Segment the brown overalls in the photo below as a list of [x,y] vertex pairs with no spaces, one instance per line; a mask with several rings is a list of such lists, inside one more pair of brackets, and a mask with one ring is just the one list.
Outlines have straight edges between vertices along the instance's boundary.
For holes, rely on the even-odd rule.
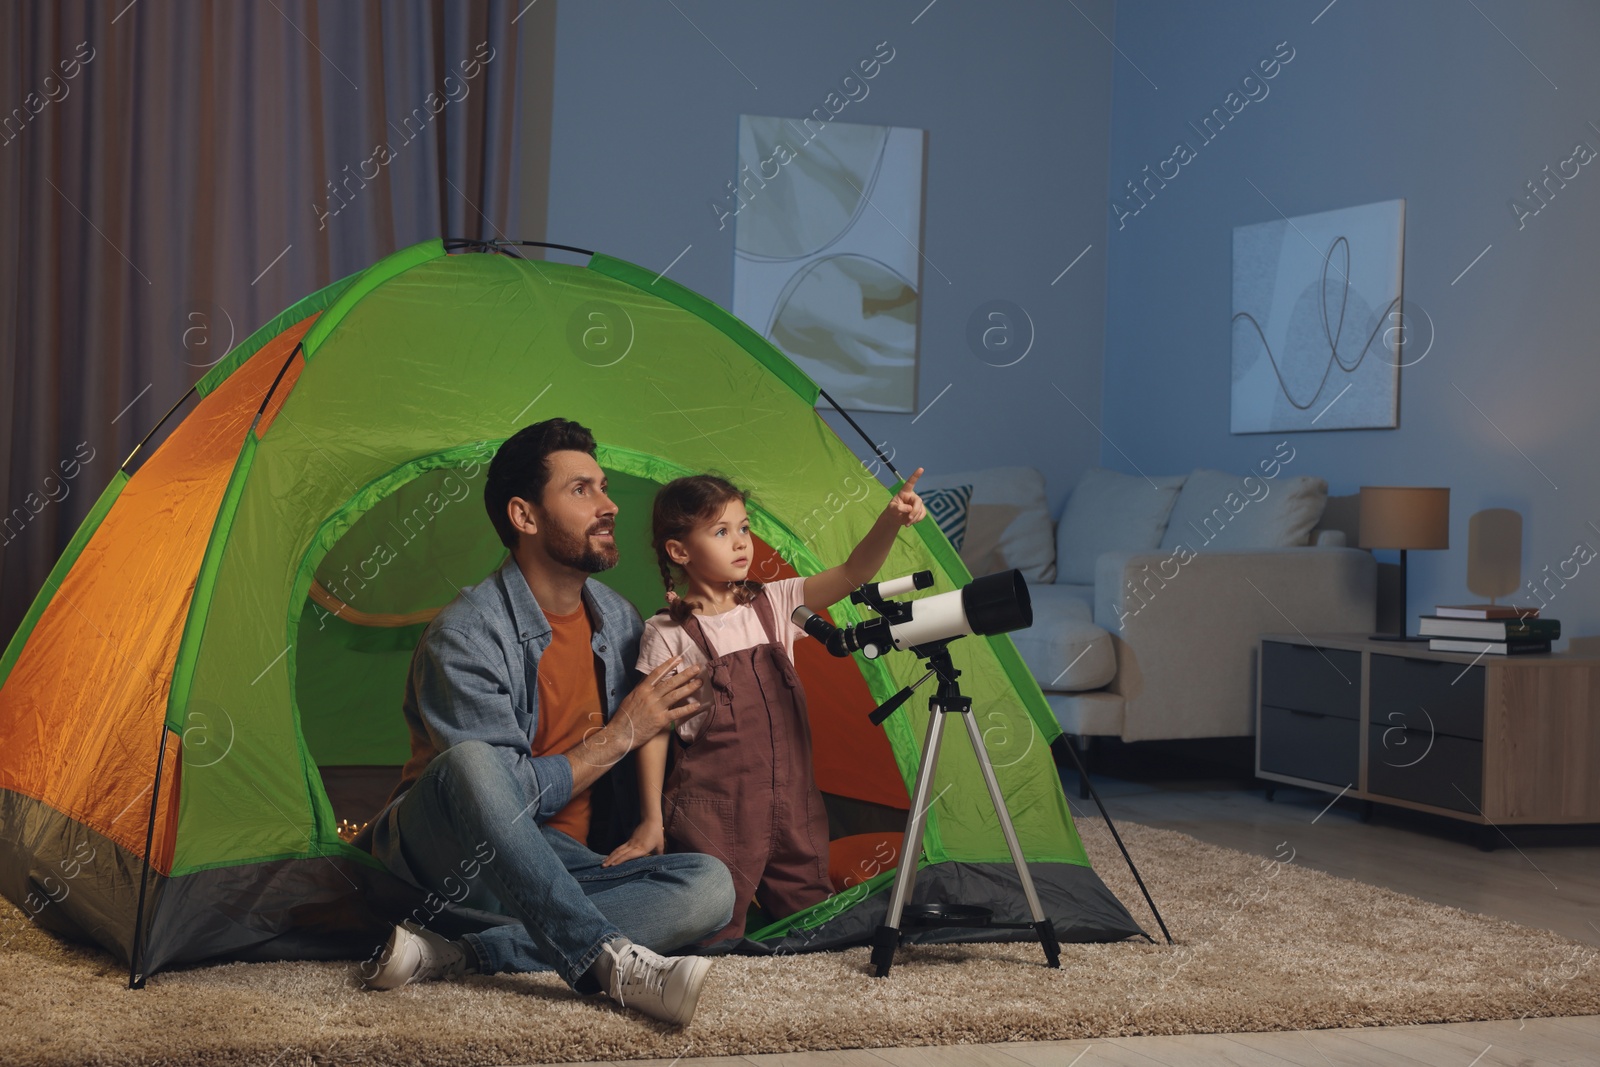
[[702,944],[743,936],[747,906],[753,897],[778,919],[826,899],[833,891],[827,875],[828,825],[822,798],[813,778],[811,738],[803,689],[778,637],[771,603],[763,588],[753,602],[769,642],[717,657],[693,614],[682,625],[710,663],[711,709],[695,741],[685,743],[675,735],[675,762],[663,788],[664,830],[668,852],[701,852],[723,860],[732,875],[738,901],[732,921]]

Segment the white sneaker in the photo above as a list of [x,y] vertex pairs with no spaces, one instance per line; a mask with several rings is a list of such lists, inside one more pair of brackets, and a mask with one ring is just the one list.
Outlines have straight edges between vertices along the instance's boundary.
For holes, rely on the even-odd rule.
[[706,957],[664,957],[645,947],[619,938],[603,945],[602,951],[609,959],[610,973],[604,992],[622,1005],[679,1026],[687,1025],[694,1014],[704,978],[712,962]]
[[379,959],[376,973],[362,976],[364,984],[370,989],[391,990],[413,982],[460,975],[467,971],[467,955],[461,945],[408,919],[401,925],[395,927]]

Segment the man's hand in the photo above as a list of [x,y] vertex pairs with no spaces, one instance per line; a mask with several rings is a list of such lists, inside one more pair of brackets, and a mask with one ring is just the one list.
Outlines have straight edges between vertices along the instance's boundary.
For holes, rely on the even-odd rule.
[[704,665],[677,670],[684,658],[680,653],[656,667],[624,698],[607,728],[615,732],[626,752],[636,749],[670,727],[676,720],[687,718],[702,706],[701,701],[690,696],[700,690]]
[[614,866],[632,859],[650,855],[656,855],[664,852],[664,836],[663,825],[659,822],[651,823],[641,822],[628,841],[616,848],[602,863],[602,867]]
[[638,748],[668,728],[674,720],[692,714],[701,707],[701,701],[689,698],[700,686],[703,666],[688,667],[671,677],[667,677],[682,661],[681,653],[657,666],[623,699],[611,721],[565,753],[572,770],[572,790],[574,794],[589,786],[626,754]]

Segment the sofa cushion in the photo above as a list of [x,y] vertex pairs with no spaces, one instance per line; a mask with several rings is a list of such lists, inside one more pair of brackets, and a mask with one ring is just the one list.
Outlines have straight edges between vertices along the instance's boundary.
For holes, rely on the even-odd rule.
[[1123,732],[1125,703],[1123,695],[1103,690],[1089,692],[1071,693],[1044,692],[1045,699],[1065,733],[1076,736],[1119,736]]
[[963,545],[968,523],[973,488],[970,484],[946,488],[928,489],[920,494],[928,512],[959,554]]
[[1185,480],[1182,476],[1149,478],[1096,467],[1086,472],[1068,499],[1056,531],[1056,582],[1092,585],[1096,558],[1103,552],[1114,550],[1155,550],[1160,543],[1168,518]]
[[1110,634],[1092,622],[1092,606],[1069,587],[1043,584],[1029,586],[1034,620],[1032,626],[1010,634],[1023,660],[1043,689],[1064,692],[1097,689],[1111,682],[1116,674],[1116,653]]
[[1168,525],[1159,545],[1161,550],[1175,549],[1181,542],[1197,553],[1209,547],[1224,551],[1306,546],[1309,532],[1320,521],[1329,489],[1324,479],[1305,475],[1271,479],[1253,475],[1242,477],[1215,470],[1197,469],[1189,475],[1172,510]]
[[[1070,595],[1082,600],[1089,610],[1086,618],[1092,619],[1095,599],[1095,586],[1090,584],[1055,583],[1051,587],[1052,592],[1045,595]],[[1030,595],[1036,592],[1035,587],[1030,587]]]
[[974,471],[925,474],[918,486],[918,490],[966,485],[973,486],[966,532],[960,556],[975,577],[1016,567],[1030,583],[1050,583],[1055,577],[1055,553],[1053,527],[1047,507],[1044,476],[1031,467],[998,467]]

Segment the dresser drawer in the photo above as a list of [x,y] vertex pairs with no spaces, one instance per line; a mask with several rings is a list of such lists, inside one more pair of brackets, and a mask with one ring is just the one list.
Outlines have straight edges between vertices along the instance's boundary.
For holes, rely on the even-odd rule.
[[1259,725],[1259,770],[1345,787],[1356,783],[1359,763],[1359,719],[1263,705]]
[[1360,716],[1361,656],[1359,652],[1266,641],[1261,644],[1261,683],[1260,704],[1279,708],[1318,713],[1358,721]]
[[1374,730],[1399,726],[1457,738],[1482,741],[1484,726],[1485,667],[1481,664],[1468,666],[1458,663],[1405,658],[1374,653],[1370,658],[1370,685],[1369,714]]
[[1374,722],[1369,732],[1367,792],[1474,814],[1481,808],[1483,751],[1482,742],[1399,727],[1381,728]]

